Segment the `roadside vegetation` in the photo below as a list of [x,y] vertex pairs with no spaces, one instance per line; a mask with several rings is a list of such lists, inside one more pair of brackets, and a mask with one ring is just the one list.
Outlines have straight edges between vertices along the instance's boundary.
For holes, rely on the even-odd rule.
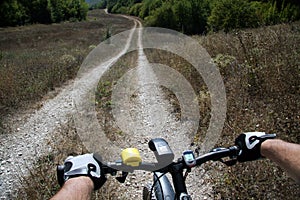
[[[300,98],[300,67],[299,63],[300,57],[300,22],[287,25],[286,24],[234,32],[230,34],[221,33],[209,35],[204,37],[196,37],[199,41],[208,51],[215,61],[219,68],[224,79],[227,97],[227,117],[222,137],[218,145],[227,145],[232,144],[235,138],[241,133],[247,131],[262,131],[270,133],[276,133],[278,138],[291,142],[300,144],[300,136],[299,132],[300,122],[299,102]],[[216,179],[215,197],[223,199],[293,199],[300,195],[300,187],[292,180],[278,167],[273,163],[268,160],[261,160],[237,165],[219,170],[213,175]]]
[[92,7],[107,8],[110,13],[122,13],[137,16],[144,20],[147,26],[155,26],[169,28],[188,34],[201,34],[221,30],[228,32],[235,29],[248,28],[254,28],[266,25],[272,25],[280,23],[285,23],[295,21],[300,19],[300,6],[298,1],[294,0],[102,0],[97,4]]
[[112,107],[113,105],[111,99],[112,92],[113,88],[117,83],[120,78],[127,72],[131,69],[135,68],[137,64],[136,62],[138,58],[138,51],[133,51],[126,54],[114,64],[111,68],[106,71],[99,81],[95,97],[95,102],[98,120],[104,131],[107,137],[112,141],[116,142],[122,140],[123,133],[120,129],[115,122],[112,112]]

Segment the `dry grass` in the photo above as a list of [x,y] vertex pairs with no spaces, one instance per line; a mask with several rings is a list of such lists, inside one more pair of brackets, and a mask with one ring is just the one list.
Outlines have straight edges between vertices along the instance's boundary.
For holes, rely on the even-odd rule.
[[80,155],[87,152],[84,146],[81,142],[79,137],[76,132],[74,122],[71,121],[56,130],[52,137],[48,140],[47,144],[52,151],[49,154],[37,159],[34,165],[35,167],[30,170],[30,175],[28,176],[20,177],[20,183],[22,186],[18,191],[16,199],[48,199],[54,195],[59,189],[56,174],[56,166],[63,163],[67,156],[72,155]]
[[[236,136],[242,132],[247,131],[264,131],[270,133],[277,133],[278,137],[291,142],[300,143],[300,115],[299,111],[300,89],[300,22],[287,25],[281,25],[237,32],[229,34],[220,33],[198,38],[203,45],[215,59],[219,67],[224,78],[226,88],[228,109],[226,122],[222,137],[218,145],[228,145],[232,144]],[[233,167],[222,169],[222,175],[218,173],[214,175],[217,184],[215,189],[216,195],[216,199],[295,199],[296,196],[300,196],[299,186],[294,183],[284,172],[268,160],[265,160],[242,164],[239,164]]]
[[104,74],[99,81],[96,93],[96,107],[98,120],[104,131],[107,137],[112,141],[117,141],[123,136],[123,132],[119,129],[115,123],[114,118],[111,111],[112,109],[112,103],[111,99],[112,91],[113,87],[116,85],[118,80],[127,72],[131,69],[136,67],[137,63],[137,51],[133,51],[128,53],[123,56],[108,70]]
[[104,15],[104,11],[95,10],[90,12],[88,16],[89,20],[84,22],[67,23],[48,25],[41,25],[39,24],[21,27],[7,28],[0,29],[0,106],[1,118],[16,109],[22,108],[35,101],[40,100],[42,96],[60,86],[68,80],[74,77],[83,60],[91,50],[107,37],[107,29],[112,35],[128,29],[133,26],[133,22],[122,17]]

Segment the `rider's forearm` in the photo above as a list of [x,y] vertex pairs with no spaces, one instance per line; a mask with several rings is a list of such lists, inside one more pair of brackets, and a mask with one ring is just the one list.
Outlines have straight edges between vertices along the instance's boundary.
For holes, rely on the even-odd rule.
[[278,139],[274,139],[272,140],[267,140],[262,143],[261,148],[261,154],[265,157],[270,159],[276,163],[282,168],[298,183],[300,183],[300,145],[286,142],[283,141]]
[[76,200],[86,200],[91,198],[91,196],[94,186],[92,181],[89,177],[83,176],[79,176],[81,177],[72,178],[65,182],[62,188],[61,189],[51,200],[65,200],[69,199]]

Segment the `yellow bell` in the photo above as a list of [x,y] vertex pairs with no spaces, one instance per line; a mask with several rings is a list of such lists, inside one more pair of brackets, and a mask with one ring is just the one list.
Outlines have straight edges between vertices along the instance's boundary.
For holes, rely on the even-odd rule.
[[121,153],[121,156],[122,162],[126,165],[130,166],[135,167],[139,166],[142,161],[142,159],[138,150],[139,149],[133,148],[126,148],[128,149],[124,149]]

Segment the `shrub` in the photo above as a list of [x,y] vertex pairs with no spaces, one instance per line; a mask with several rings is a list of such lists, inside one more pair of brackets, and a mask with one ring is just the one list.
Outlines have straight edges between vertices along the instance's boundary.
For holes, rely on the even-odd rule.
[[211,14],[208,18],[208,23],[210,27],[210,29],[214,31],[223,30],[227,32],[233,29],[239,28],[252,27],[257,27],[258,25],[258,21],[256,16],[255,15],[255,11],[249,2],[245,0],[221,0],[216,2],[216,3],[212,9]]

